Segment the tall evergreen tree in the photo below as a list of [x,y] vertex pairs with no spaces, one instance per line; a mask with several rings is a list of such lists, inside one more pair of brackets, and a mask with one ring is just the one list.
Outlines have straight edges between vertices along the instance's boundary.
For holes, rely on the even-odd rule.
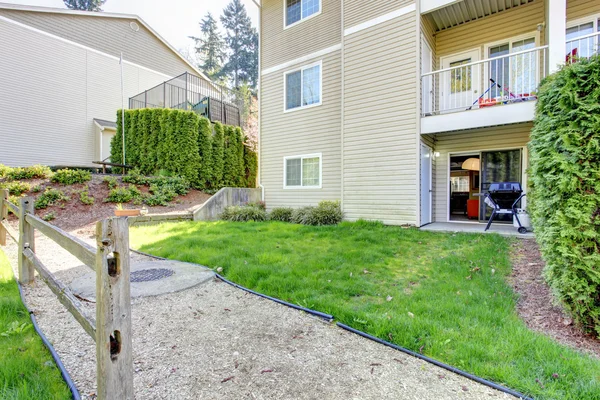
[[63,0],[63,1],[67,8],[74,10],[91,11],[102,11],[101,7],[107,0]]
[[248,82],[251,87],[255,87],[258,76],[258,35],[256,29],[252,27],[251,21],[246,11],[245,7],[240,0],[232,0],[224,10],[221,19],[222,24],[226,31],[226,36],[225,41],[228,48],[228,60],[223,69],[224,74],[230,77],[234,88],[238,88],[243,82]]
[[189,36],[196,42],[196,52],[199,56],[200,62],[199,66],[211,79],[215,79],[220,73],[223,67],[225,56],[225,43],[218,30],[217,21],[209,12],[200,23],[200,27],[202,36],[198,37]]

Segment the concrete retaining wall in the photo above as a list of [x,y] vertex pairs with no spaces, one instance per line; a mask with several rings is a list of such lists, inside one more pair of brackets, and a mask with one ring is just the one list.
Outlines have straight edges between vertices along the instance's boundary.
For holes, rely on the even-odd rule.
[[165,222],[174,222],[189,221],[194,219],[192,213],[187,213],[185,214],[163,214],[149,215],[133,217],[128,217],[129,226],[148,225],[157,224]]
[[257,202],[261,200],[261,189],[247,188],[234,188],[228,187],[220,190],[199,208],[193,212],[193,220],[197,221],[200,220],[209,221],[218,219],[219,214],[223,212],[225,208],[229,206],[242,205],[252,202]]

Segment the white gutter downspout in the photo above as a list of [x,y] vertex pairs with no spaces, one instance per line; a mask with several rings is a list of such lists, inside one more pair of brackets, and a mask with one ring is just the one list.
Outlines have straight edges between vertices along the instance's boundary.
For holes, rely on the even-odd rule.
[[261,86],[262,80],[261,62],[262,44],[262,6],[260,0],[252,0],[259,10],[258,27],[259,40],[258,57],[258,81],[257,85],[258,107],[258,167],[257,176],[258,186],[261,190],[261,201],[265,202],[265,189],[261,182],[262,179],[261,166],[262,159],[261,154],[262,144],[261,146],[262,106]]

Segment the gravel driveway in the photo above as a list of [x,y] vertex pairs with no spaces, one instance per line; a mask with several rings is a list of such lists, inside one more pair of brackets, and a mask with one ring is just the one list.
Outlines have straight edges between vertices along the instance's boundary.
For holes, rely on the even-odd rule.
[[[446,399],[507,399],[512,397],[346,331],[306,314],[244,292],[219,281],[211,281],[178,293],[134,299],[132,309],[133,317],[134,383],[136,399]],[[28,305],[35,313],[42,330],[53,344],[84,398],[95,399],[95,344],[40,279],[33,286],[24,288]],[[55,275],[67,284],[90,270],[44,236],[36,240],[36,253]],[[16,267],[16,246],[12,244],[3,249]],[[86,303],[91,314],[95,312],[93,303]]]

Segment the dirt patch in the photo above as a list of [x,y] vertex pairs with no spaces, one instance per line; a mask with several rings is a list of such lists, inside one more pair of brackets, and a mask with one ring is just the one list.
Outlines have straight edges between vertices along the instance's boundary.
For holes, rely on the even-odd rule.
[[511,252],[513,271],[510,278],[510,282],[519,296],[519,300],[517,304],[517,310],[519,314],[529,328],[545,334],[566,345],[591,354],[600,357],[600,341],[584,333],[574,325],[572,320],[556,302],[542,275],[545,264],[541,256],[537,243],[533,240],[519,240],[512,244]]
[[[27,195],[36,198],[41,195],[46,188],[55,188],[64,192],[72,199],[62,204],[49,207],[45,209],[36,210],[36,215],[43,216],[51,212],[56,213],[56,218],[51,223],[67,231],[78,230],[79,235],[94,234],[94,222],[114,215],[115,204],[102,202],[108,196],[109,190],[107,184],[102,181],[106,175],[93,174],[92,181],[85,184],[65,185],[52,183],[48,180],[28,180],[32,187],[38,186],[42,189],[37,193],[30,191]],[[186,196],[180,196],[168,206],[147,207],[150,214],[180,213],[189,212],[209,199],[211,195],[195,190],[191,190]],[[84,205],[79,198],[79,193],[87,187],[89,191],[89,195],[95,199],[95,203],[91,205]],[[131,204],[125,204],[123,208],[137,208],[142,207]],[[141,192],[148,192],[148,187],[138,186]],[[17,221],[13,215],[8,220]],[[116,176],[121,185],[120,177]]]

